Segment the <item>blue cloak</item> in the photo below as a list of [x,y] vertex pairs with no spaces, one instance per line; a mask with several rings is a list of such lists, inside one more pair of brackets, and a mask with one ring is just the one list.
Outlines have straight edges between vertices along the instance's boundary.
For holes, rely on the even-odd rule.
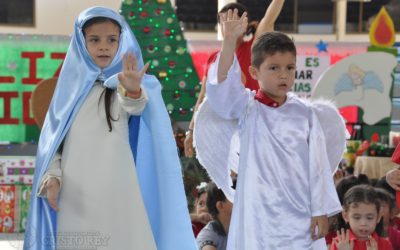
[[[136,56],[139,69],[143,67],[143,61],[140,48],[130,28],[121,15],[112,10],[102,7],[93,7],[82,12],[75,21],[74,32],[45,120],[39,139],[34,179],[24,243],[24,250],[54,250],[56,245],[57,214],[49,205],[46,199],[37,196],[40,181],[47,170],[51,161],[69,129],[76,115],[91,89],[96,79],[106,80],[105,85],[115,89],[117,85],[116,76],[122,69],[122,60],[124,53],[129,52]],[[175,141],[173,135],[170,120],[161,95],[161,85],[155,77],[150,75],[143,75],[142,86],[146,89],[149,99],[145,109],[140,117],[131,117],[129,123],[130,144],[136,161],[136,169],[143,198],[150,222],[157,249],[164,250],[193,250],[197,249],[191,226],[183,185],[182,174]],[[119,48],[111,64],[102,70],[93,62],[86,48],[82,28],[85,22],[95,17],[106,17],[114,20],[120,24],[121,30]]]

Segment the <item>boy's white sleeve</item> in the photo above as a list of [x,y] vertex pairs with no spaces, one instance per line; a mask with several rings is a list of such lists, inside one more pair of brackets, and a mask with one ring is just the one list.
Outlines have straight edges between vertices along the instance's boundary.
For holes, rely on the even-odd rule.
[[207,77],[206,95],[211,107],[215,113],[225,119],[237,119],[241,117],[244,113],[247,104],[249,99],[250,93],[244,86],[241,82],[241,69],[235,54],[233,63],[228,72],[226,80],[218,84],[217,76],[220,54],[218,54],[216,61],[210,66]]
[[39,188],[37,195],[40,197],[46,198],[47,196],[47,192],[46,185],[49,179],[52,178],[56,178],[59,182],[61,187],[62,181],[61,158],[61,154],[57,151],[51,162],[48,169],[44,175],[43,176],[40,183]]
[[122,108],[129,114],[132,115],[140,115],[143,111],[148,101],[148,96],[146,91],[144,87],[142,85],[141,88],[141,95],[139,98],[135,99],[128,97],[125,95],[126,91],[122,86],[120,83],[117,89],[118,89],[118,98]]
[[334,183],[326,147],[325,137],[322,129],[316,114],[311,109],[311,123],[309,139],[309,178],[311,198],[311,212],[313,217],[323,215],[331,216],[341,211],[341,207]]

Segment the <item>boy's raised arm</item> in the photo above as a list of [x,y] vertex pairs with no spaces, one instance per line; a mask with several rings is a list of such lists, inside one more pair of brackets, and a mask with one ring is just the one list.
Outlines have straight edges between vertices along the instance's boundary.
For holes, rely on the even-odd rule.
[[247,13],[244,13],[240,18],[238,15],[238,11],[236,8],[234,11],[230,10],[226,13],[220,14],[220,18],[222,27],[223,36],[223,40],[217,74],[218,83],[222,82],[227,78],[228,71],[231,66],[233,62],[237,40],[246,30],[247,26]]

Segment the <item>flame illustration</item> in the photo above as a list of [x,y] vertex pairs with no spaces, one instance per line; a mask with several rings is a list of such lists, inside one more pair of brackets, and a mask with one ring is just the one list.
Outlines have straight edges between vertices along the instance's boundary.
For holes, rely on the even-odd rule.
[[371,27],[369,35],[370,35],[370,40],[372,45],[378,47],[391,47],[395,42],[395,31],[393,22],[390,16],[384,7],[382,7],[372,24]]

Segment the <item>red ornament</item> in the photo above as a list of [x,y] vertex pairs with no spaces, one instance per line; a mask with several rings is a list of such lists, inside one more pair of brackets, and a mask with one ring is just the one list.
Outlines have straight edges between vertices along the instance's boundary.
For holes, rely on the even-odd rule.
[[370,141],[373,142],[378,142],[380,139],[379,134],[375,132],[375,133],[372,134],[371,139]]
[[169,29],[167,29],[164,34],[166,35],[164,36],[170,36],[171,34],[171,30]]
[[146,27],[143,28],[143,32],[145,33],[149,33],[150,32],[150,28],[146,26]]
[[142,3],[147,3],[149,1],[147,0],[142,0]]
[[156,50],[155,49],[154,45],[150,45],[147,47],[147,51],[150,53],[152,53]]
[[145,17],[143,18],[148,17],[148,13],[144,11],[142,13],[141,11],[141,15],[140,13],[141,17]]
[[132,17],[136,14],[134,12],[130,12],[129,15],[129,17]]
[[155,12],[156,12],[157,15],[160,15],[162,10],[163,9],[157,8]]
[[174,93],[174,99],[178,100],[181,96],[181,94],[179,93]]
[[179,109],[179,114],[182,115],[186,115],[187,114],[187,110],[183,109],[181,109],[180,111]]
[[174,61],[169,61],[169,66],[170,68],[174,68],[176,64]]

